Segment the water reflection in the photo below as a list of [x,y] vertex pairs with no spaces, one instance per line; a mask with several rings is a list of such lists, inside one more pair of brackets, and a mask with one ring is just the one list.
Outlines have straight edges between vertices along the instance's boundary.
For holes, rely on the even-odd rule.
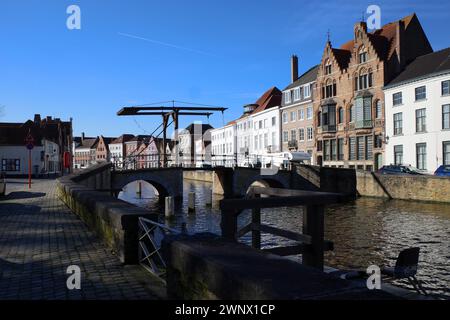
[[[375,198],[362,198],[353,202],[328,207],[325,212],[325,238],[334,242],[335,250],[326,253],[325,260],[327,265],[343,269],[355,268],[364,269],[373,264],[381,266],[394,264],[399,252],[406,247],[418,246],[421,250],[418,277],[423,283],[425,288],[436,294],[450,296],[450,205],[442,204],[421,203],[410,201],[393,200],[389,201]],[[185,222],[189,233],[207,231],[220,234],[220,214],[219,205],[220,197],[215,196],[211,207],[205,207],[205,193],[211,192],[212,184],[185,180],[183,205],[177,208],[174,219],[167,222],[171,227],[178,228]],[[302,231],[302,208],[279,208],[262,210],[262,221],[267,224],[294,231]],[[155,195],[155,190],[148,184],[143,184],[142,193],[143,199],[138,199],[136,192],[136,185],[129,185],[120,198],[151,210],[163,210]],[[266,247],[277,246],[292,243],[288,240],[282,239],[264,233],[261,244]],[[196,214],[187,214],[187,192],[196,192]],[[250,222],[250,212],[241,215],[240,226]],[[408,287],[405,283],[400,282],[396,284]],[[249,243],[248,236],[242,240]],[[160,221],[165,221],[162,215]]]

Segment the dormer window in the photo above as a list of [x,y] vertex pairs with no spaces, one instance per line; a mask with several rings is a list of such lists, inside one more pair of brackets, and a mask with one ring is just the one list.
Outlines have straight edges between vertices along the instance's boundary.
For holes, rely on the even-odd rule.
[[332,65],[329,59],[328,59],[325,64],[325,75],[327,75],[331,74],[332,70]]
[[290,104],[291,102],[291,91],[286,91],[284,94],[284,100],[285,104]]
[[296,88],[294,90],[294,101],[297,101],[301,99],[301,96],[300,87]]
[[358,58],[359,63],[363,63],[367,62],[367,51],[363,45],[359,51],[358,57],[359,59]]

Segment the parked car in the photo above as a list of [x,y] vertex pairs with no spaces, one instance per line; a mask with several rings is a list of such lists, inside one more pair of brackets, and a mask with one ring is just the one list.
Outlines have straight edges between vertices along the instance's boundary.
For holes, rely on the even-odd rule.
[[450,177],[450,165],[441,165],[441,166],[437,168],[437,169],[434,173],[434,175],[439,176],[445,176]]
[[6,176],[5,174],[0,172],[0,197],[5,195],[6,191]]
[[376,172],[380,174],[393,175],[426,175],[426,173],[414,167],[407,165],[387,165],[382,167]]

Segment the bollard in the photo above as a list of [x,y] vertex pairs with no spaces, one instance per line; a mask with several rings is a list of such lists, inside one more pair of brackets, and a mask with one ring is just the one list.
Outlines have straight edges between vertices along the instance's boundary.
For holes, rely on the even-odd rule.
[[195,193],[193,192],[189,192],[188,197],[188,212],[190,213],[194,213],[195,211]]
[[212,190],[207,190],[205,194],[205,205],[208,207],[212,206]]
[[174,215],[174,211],[175,207],[174,204],[173,197],[166,197],[165,200],[165,216],[166,218],[170,218]]
[[142,185],[140,181],[139,180],[137,187],[137,189],[136,194],[139,199],[142,198]]

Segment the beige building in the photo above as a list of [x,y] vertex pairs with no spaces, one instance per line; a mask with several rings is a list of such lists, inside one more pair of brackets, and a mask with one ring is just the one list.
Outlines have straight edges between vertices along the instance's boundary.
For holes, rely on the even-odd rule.
[[291,62],[291,72],[292,70],[291,84],[283,90],[283,95],[281,111],[281,139],[282,151],[301,151],[310,153],[312,157],[311,161],[314,165],[314,155],[313,155],[315,143],[314,130],[314,117],[313,106],[314,88],[317,76],[318,66],[312,68],[298,78],[298,60],[297,56],[293,56]]

